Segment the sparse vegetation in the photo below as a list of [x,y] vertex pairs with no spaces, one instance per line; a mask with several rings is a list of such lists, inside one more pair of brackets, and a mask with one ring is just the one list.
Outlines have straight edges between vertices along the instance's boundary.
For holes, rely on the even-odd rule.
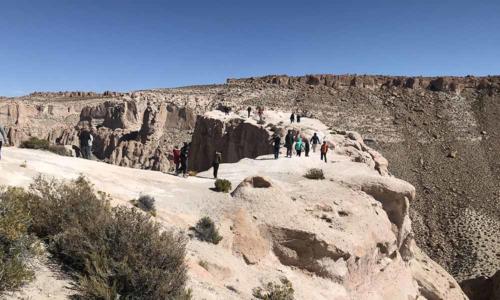
[[66,156],[71,156],[71,153],[62,145],[50,145],[49,141],[47,140],[41,139],[34,137],[30,137],[30,139],[26,141],[23,141],[20,146],[22,148],[33,149],[44,150],[52,152],[59,155]]
[[309,179],[320,180],[325,179],[325,177],[322,169],[314,168],[310,169],[309,169],[304,176],[305,177]]
[[263,288],[261,287],[255,288],[253,291],[253,296],[258,299],[269,300],[294,300],[294,290],[291,282],[287,278],[282,278],[280,283],[268,282]]
[[84,299],[190,299],[190,293],[185,288],[186,276],[185,253],[185,238],[170,231],[162,231],[157,223],[152,222],[149,216],[142,213],[135,209],[120,207],[110,208],[109,196],[103,193],[95,193],[92,185],[83,176],[71,182],[48,180],[38,177],[26,192],[21,193],[23,200],[32,216],[30,231],[39,236],[46,244],[49,252],[78,277],[79,298]]
[[48,140],[40,139],[35,137],[31,137],[27,140],[22,142],[20,146],[21,146],[21,148],[33,149],[37,149],[48,150],[49,146],[50,145]]
[[196,233],[197,238],[203,241],[209,242],[214,244],[218,244],[222,239],[223,237],[219,235],[218,229],[216,227],[213,221],[208,217],[203,217],[203,218],[199,220],[194,229]]
[[63,156],[72,156],[72,153],[63,145],[50,145],[48,149],[47,150],[53,153]]
[[15,289],[33,278],[33,271],[30,262],[38,253],[38,241],[33,235],[29,234],[29,227],[31,223],[31,219],[25,200],[26,195],[22,189],[18,188],[9,188],[5,189],[0,189],[0,292]]
[[232,185],[230,181],[225,179],[217,179],[215,182],[215,190],[219,192],[222,192],[227,193],[232,189]]
[[204,260],[200,260],[198,263],[200,266],[206,270],[208,270],[208,262]]
[[137,207],[144,211],[149,213],[153,216],[156,216],[155,199],[155,198],[149,195],[142,195],[137,199],[135,199],[131,201],[132,204]]

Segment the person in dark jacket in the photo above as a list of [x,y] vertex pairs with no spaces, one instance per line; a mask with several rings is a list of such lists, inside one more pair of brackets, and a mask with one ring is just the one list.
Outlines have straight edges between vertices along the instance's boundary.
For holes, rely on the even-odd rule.
[[216,150],[213,163],[212,165],[213,167],[213,175],[216,180],[217,178],[218,170],[222,159],[221,152],[217,152]]
[[173,159],[175,166],[175,174],[178,175],[180,170],[180,148],[179,150],[178,146],[174,146],[173,153]]
[[278,159],[279,155],[281,139],[279,135],[276,135],[274,139],[273,145],[274,147],[274,155],[275,159]]
[[90,159],[91,157],[91,152],[92,142],[93,138],[92,135],[87,127],[86,127],[79,133],[79,137],[81,156],[85,159]]
[[292,111],[292,113],[290,117],[290,122],[293,123],[294,123],[295,119],[295,115]]
[[304,142],[304,148],[305,156],[307,157],[309,156],[310,148],[310,144],[308,139],[306,137],[303,142]]
[[180,156],[181,170],[182,172],[184,177],[187,177],[188,173],[188,162],[189,150],[189,146],[187,142],[184,142],[184,144],[180,151]]
[[250,106],[247,108],[248,116],[248,118],[250,118],[252,109]]
[[291,130],[290,129],[285,137],[285,146],[287,149],[287,157],[292,157],[292,149],[294,141],[294,137]]
[[315,152],[317,147],[320,143],[319,136],[318,138],[317,133],[314,133],[312,138],[311,139],[312,146],[313,152]]
[[298,113],[296,116],[296,119],[297,123],[300,123],[301,117]]
[[7,135],[5,131],[5,130],[1,124],[0,125],[0,161],[1,159],[1,149],[4,144],[7,144],[8,138],[7,140]]

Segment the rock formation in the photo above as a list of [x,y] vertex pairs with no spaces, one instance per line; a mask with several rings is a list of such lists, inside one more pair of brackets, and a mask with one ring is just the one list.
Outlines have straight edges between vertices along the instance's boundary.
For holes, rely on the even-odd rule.
[[[93,149],[96,157],[110,163],[139,168],[167,170],[170,165],[168,158],[172,146],[190,140],[198,116],[219,107],[229,106],[234,111],[262,105],[267,110],[293,111],[322,120],[332,131],[343,133],[353,129],[361,134],[350,141],[345,154],[358,153],[356,160],[377,164],[381,173],[391,173],[411,183],[419,196],[410,209],[413,231],[418,244],[426,253],[460,280],[482,276],[492,276],[500,267],[500,260],[496,250],[500,241],[498,216],[500,212],[500,167],[499,163],[500,128],[498,121],[500,113],[500,76],[476,77],[415,77],[393,76],[337,75],[326,74],[299,76],[275,75],[242,79],[228,79],[227,84],[129,92],[107,92],[100,94],[89,92],[75,92],[37,93],[17,98],[1,98],[0,103],[0,123],[6,127],[10,142],[17,145],[31,136],[48,139],[53,143],[78,146],[77,134],[81,124],[91,121],[99,138]],[[153,119],[148,117],[141,135],[145,112],[148,105],[162,116],[154,121],[155,133],[148,137],[147,131]],[[357,150],[359,138],[377,154]],[[206,161],[197,168],[202,169],[209,167],[212,159],[192,157],[192,161]],[[229,151],[229,153],[248,152],[250,147]],[[166,105],[167,115],[162,111],[161,104]],[[392,162],[388,169],[384,157]]]
[[[380,154],[364,144],[355,132],[334,132],[317,120],[305,118],[298,124],[288,126],[306,139],[315,132],[332,146],[328,164],[319,159],[319,153],[311,153],[310,157],[273,159],[271,155],[247,158],[244,138],[236,139],[233,132],[237,130],[248,139],[269,137],[273,133],[282,134],[280,121],[288,115],[280,112],[266,112],[265,124],[259,125],[253,118],[244,119],[238,113],[227,115],[217,112],[210,112],[201,118],[203,124],[215,124],[216,133],[210,141],[220,142],[229,157],[234,158],[237,162],[222,164],[218,175],[232,182],[235,189],[229,194],[212,191],[213,181],[210,177],[211,171],[200,172],[196,178],[181,178],[156,172],[130,169],[33,150],[7,148],[2,167],[22,176],[13,176],[0,171],[0,181],[8,185],[28,185],[32,177],[39,173],[71,178],[83,172],[101,190],[111,195],[114,205],[130,205],[129,200],[146,191],[157,199],[157,221],[166,227],[185,232],[202,217],[207,215],[215,219],[223,240],[216,245],[191,238],[188,245],[189,286],[195,299],[252,299],[252,289],[271,280],[275,281],[284,276],[292,282],[296,299],[467,299],[455,279],[425,254],[415,243],[408,208],[415,200],[415,187],[383,171],[377,160],[386,162]],[[322,168],[326,179],[320,180],[307,179],[303,176],[309,168]],[[204,150],[220,146],[205,141],[202,147],[196,144],[201,140],[193,139],[193,148],[201,159]],[[164,111],[152,109],[144,118],[152,129],[159,123],[153,120]],[[18,166],[22,160],[27,160],[25,169]],[[143,145],[138,137],[129,141]],[[232,149],[244,149],[231,154]],[[45,280],[36,280],[34,285]],[[140,152],[132,155],[141,157]],[[37,288],[28,286],[29,291]]]

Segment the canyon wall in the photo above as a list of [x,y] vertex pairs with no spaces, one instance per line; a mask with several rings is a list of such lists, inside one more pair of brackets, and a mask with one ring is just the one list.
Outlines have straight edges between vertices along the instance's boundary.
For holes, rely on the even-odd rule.
[[[500,150],[500,77],[422,77],[343,75],[309,75],[296,77],[274,75],[243,79],[228,79],[227,84],[132,92],[128,93],[107,92],[102,94],[83,92],[38,93],[19,98],[5,98],[0,101],[0,121],[7,129],[10,142],[17,145],[30,136],[45,138],[54,143],[77,145],[76,134],[83,124],[94,124],[96,138],[94,153],[99,159],[119,165],[167,171],[170,165],[168,158],[172,146],[191,139],[197,116],[218,107],[229,106],[234,111],[263,105],[265,112],[272,110],[299,112],[302,116],[320,119],[333,130],[354,130],[360,132],[365,144],[381,152],[392,163],[389,172],[412,183],[417,188],[417,196],[410,211],[417,243],[435,260],[460,280],[481,275],[491,276],[500,266],[499,246],[500,242]],[[207,124],[205,129],[218,128],[216,124]],[[242,155],[252,155],[248,149],[241,151]],[[222,149],[230,154],[239,151]],[[208,163],[202,163],[200,168],[206,168]],[[204,138],[198,132],[195,137]],[[201,159],[193,157],[193,162]]]

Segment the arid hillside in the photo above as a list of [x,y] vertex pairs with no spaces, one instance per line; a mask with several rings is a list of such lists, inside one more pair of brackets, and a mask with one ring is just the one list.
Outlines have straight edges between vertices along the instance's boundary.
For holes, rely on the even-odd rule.
[[500,77],[441,77],[437,78],[337,75],[310,75],[298,77],[276,76],[242,79],[230,79],[223,85],[201,86],[122,93],[108,92],[101,94],[79,92],[37,93],[24,97],[3,99],[0,103],[0,122],[7,128],[10,142],[17,145],[31,136],[47,139],[54,143],[78,146],[77,133],[83,126],[91,124],[96,138],[93,151],[98,159],[122,166],[165,171],[171,168],[170,156],[172,145],[190,140],[198,115],[216,108],[246,109],[249,105],[255,113],[257,105],[269,110],[294,111],[305,117],[313,117],[322,121],[334,131],[353,130],[360,132],[366,144],[379,151],[392,163],[388,171],[416,186],[418,195],[412,204],[410,212],[417,244],[459,280],[485,275],[490,276],[500,268],[500,133]]

